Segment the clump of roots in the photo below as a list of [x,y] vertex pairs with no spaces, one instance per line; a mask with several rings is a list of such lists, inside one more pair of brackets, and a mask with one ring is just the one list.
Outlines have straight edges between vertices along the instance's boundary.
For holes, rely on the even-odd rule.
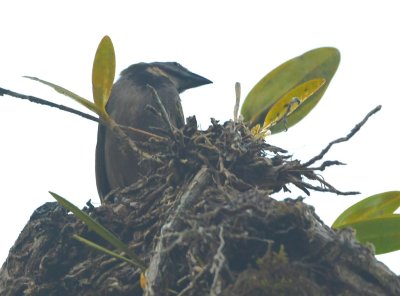
[[[157,291],[181,295],[219,295],[223,290],[230,291],[227,295],[249,295],[232,293],[236,280],[244,281],[244,271],[251,269],[255,273],[262,268],[261,259],[275,266],[277,273],[264,273],[271,277],[256,289],[275,289],[278,294],[295,295],[303,282],[303,295],[317,291],[323,295],[337,278],[321,281],[318,273],[326,271],[326,266],[319,265],[309,269],[308,264],[314,264],[316,260],[329,261],[341,245],[338,241],[331,250],[323,251],[324,246],[337,234],[323,225],[310,207],[297,200],[277,201],[269,197],[272,193],[288,189],[288,184],[293,184],[309,195],[311,190],[353,195],[357,192],[341,192],[322,179],[319,172],[332,165],[340,165],[340,161],[326,161],[317,167],[310,167],[328,151],[305,163],[293,159],[284,149],[270,145],[252,135],[249,129],[241,122],[228,121],[222,125],[213,119],[209,128],[204,131],[198,130],[196,119],[192,116],[181,130],[174,130],[172,135],[166,139],[142,143],[142,149],[150,148],[157,153],[158,160],[163,160],[163,165],[155,165],[152,173],[130,186],[115,193],[112,200],[116,204],[125,206],[130,214],[126,218],[125,223],[130,226],[125,234],[128,238],[135,236],[135,248],[145,251],[149,267],[147,273],[149,295],[159,295]],[[320,258],[306,256],[318,249]],[[275,280],[287,272],[287,278]],[[346,291],[343,287],[337,290]]]

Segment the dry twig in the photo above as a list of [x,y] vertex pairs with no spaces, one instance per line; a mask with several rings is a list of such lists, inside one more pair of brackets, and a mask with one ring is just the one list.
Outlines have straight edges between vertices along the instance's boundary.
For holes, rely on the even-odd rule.
[[331,142],[327,145],[327,147],[322,150],[319,154],[303,164],[304,167],[308,167],[313,164],[317,161],[323,158],[333,145],[339,143],[347,141],[355,135],[368,120],[371,116],[380,111],[382,106],[380,104],[376,107],[367,114],[362,121],[355,125],[353,129],[351,130],[349,134],[344,137],[342,137]]

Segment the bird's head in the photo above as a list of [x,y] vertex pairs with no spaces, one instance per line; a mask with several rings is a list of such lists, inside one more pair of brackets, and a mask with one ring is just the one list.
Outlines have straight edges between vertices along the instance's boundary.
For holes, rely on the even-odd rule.
[[126,76],[132,79],[137,79],[144,83],[153,84],[152,81],[167,80],[174,84],[179,93],[181,93],[185,90],[203,85],[212,83],[213,82],[199,75],[189,71],[178,63],[174,62],[154,62],[152,63],[140,63],[132,65],[122,72],[120,76]]

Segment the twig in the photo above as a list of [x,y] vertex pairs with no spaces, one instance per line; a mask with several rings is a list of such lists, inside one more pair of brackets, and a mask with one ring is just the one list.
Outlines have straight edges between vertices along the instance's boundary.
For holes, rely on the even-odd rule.
[[207,266],[206,266],[202,268],[200,272],[197,273],[189,283],[189,285],[182,290],[177,296],[182,296],[186,294],[189,294],[189,292],[194,292],[192,291],[195,286],[195,285],[197,282],[208,270]]
[[235,91],[236,99],[234,109],[234,122],[237,122],[238,120],[238,112],[240,103],[241,93],[241,86],[239,82],[236,82],[235,85]]
[[110,118],[109,117],[108,124],[109,126],[112,131],[117,137],[121,139],[127,143],[131,150],[136,153],[140,156],[154,161],[161,164],[163,163],[159,158],[154,155],[151,155],[146,152],[142,150],[136,145],[135,141],[131,140],[129,137],[115,121]]
[[146,272],[146,276],[148,284],[144,294],[149,296],[158,295],[156,291],[158,291],[162,285],[162,275],[161,270],[164,272],[168,271],[169,266],[168,253],[165,252],[170,242],[168,238],[169,234],[173,233],[182,227],[182,222],[181,218],[183,213],[194,206],[194,204],[202,194],[209,183],[211,176],[207,168],[203,166],[187,186],[187,189],[183,190],[183,194],[177,200],[178,204],[161,228],[158,240],[151,258]]
[[101,122],[100,119],[94,116],[88,114],[66,106],[58,104],[42,99],[32,96],[22,94],[5,89],[0,87],[0,96],[6,95],[18,98],[27,100],[31,102],[57,108],[63,111],[65,111],[82,117],[99,123]]
[[[0,96],[8,95],[9,96],[27,100],[34,103],[43,105],[56,108],[60,110],[68,112],[82,117],[101,124],[106,125],[106,123],[99,118],[83,112],[77,110],[63,105],[54,103],[34,96],[26,95],[5,89],[0,87]],[[120,128],[146,136],[155,138],[159,140],[166,140],[166,138],[143,130],[132,127],[124,126],[120,125]]]
[[163,141],[167,141],[167,138],[163,137],[147,131],[139,129],[132,127],[121,125],[119,125],[121,129],[136,133],[138,133],[142,135],[146,136],[150,138],[154,138]]
[[167,124],[167,125],[172,136],[174,135],[175,128],[174,127],[171,122],[170,118],[159,96],[155,88],[152,86],[148,84],[147,83],[147,87],[153,92],[153,97],[155,98],[156,102],[160,108],[162,117]]
[[336,160],[334,161],[326,161],[322,163],[319,167],[309,167],[308,169],[312,171],[323,171],[328,167],[338,165],[346,165],[346,164]]
[[220,244],[215,255],[214,256],[212,265],[209,272],[214,273],[213,283],[210,289],[210,295],[213,296],[220,295],[222,288],[222,280],[220,274],[222,269],[226,263],[226,258],[224,254],[223,253],[223,249],[225,245],[225,241],[223,235],[223,230],[224,230],[223,226],[219,226],[220,230],[219,234]]
[[328,184],[328,183],[324,181],[318,180],[319,181],[325,185],[326,187],[315,186],[308,183],[302,182],[300,184],[297,182],[292,183],[296,186],[300,188],[304,187],[318,192],[325,192],[334,193],[338,195],[345,195],[343,196],[352,195],[356,195],[361,193],[356,191],[351,191],[345,192],[338,190],[332,186]]
[[329,143],[326,148],[323,149],[319,154],[308,161],[302,164],[303,167],[307,167],[315,163],[316,161],[321,160],[334,144],[335,144],[347,141],[359,131],[362,126],[366,123],[369,118],[380,110],[382,106],[380,104],[376,107],[367,114],[362,121],[355,125],[355,126],[350,132],[347,136],[337,139]]

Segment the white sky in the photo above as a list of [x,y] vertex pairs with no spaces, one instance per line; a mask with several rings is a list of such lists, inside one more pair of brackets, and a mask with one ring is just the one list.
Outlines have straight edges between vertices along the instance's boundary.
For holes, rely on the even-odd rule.
[[[399,142],[396,135],[400,126],[399,107],[399,86],[400,52],[399,35],[400,21],[397,1],[248,1],[39,1],[9,1],[1,7],[0,87],[36,96],[83,110],[75,103],[39,84],[20,77],[24,75],[36,76],[59,84],[87,98],[91,98],[91,66],[98,43],[105,33],[112,37],[116,52],[118,73],[131,64],[143,61],[177,61],[189,69],[214,81],[214,84],[187,91],[182,97],[185,116],[196,115],[202,127],[207,128],[210,116],[224,121],[232,116],[234,101],[234,82],[241,81],[243,98],[256,82],[280,63],[316,47],[333,46],[341,50],[342,60],[339,69],[322,100],[307,118],[287,132],[271,137],[269,141],[294,153],[294,157],[306,160],[318,153],[329,141],[345,135],[366,113],[380,103],[383,107],[351,141],[334,147],[327,157],[345,162],[347,166],[327,169],[323,174],[326,180],[341,190],[357,190],[363,193],[358,197],[348,197],[317,193],[306,199],[329,226],[345,208],[364,197],[384,191],[399,190],[398,169],[400,165]],[[89,198],[97,202],[94,172],[94,154],[97,128],[94,123],[73,115],[10,97],[0,97],[0,180],[1,188],[0,229],[1,233],[0,262],[5,259],[9,250],[33,211],[47,201],[53,201],[48,191],[54,191],[82,207]],[[379,257],[394,271],[400,273],[400,251]],[[291,196],[296,198],[301,192],[294,190]]]

